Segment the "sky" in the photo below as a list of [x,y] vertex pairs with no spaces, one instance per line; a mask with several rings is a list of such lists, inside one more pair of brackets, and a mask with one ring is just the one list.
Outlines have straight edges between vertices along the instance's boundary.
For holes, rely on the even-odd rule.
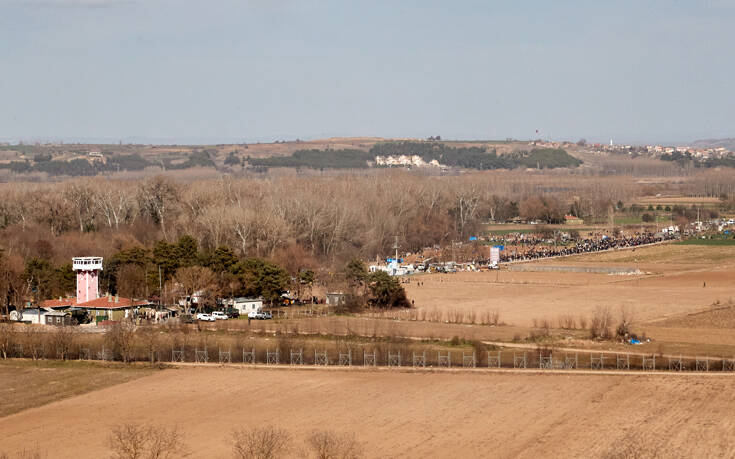
[[735,137],[735,58],[735,0],[663,1],[530,1],[334,0],[0,0],[0,140],[171,143],[218,143],[310,139],[338,136],[424,137],[439,135],[446,139],[543,139],[633,143],[678,143],[704,138]]

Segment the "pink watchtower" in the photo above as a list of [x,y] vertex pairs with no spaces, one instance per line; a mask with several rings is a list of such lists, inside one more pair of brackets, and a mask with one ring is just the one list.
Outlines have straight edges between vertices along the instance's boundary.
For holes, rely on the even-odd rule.
[[77,275],[77,291],[76,300],[77,304],[88,302],[99,298],[99,273],[103,269],[102,265],[103,257],[75,257],[73,260],[73,269]]

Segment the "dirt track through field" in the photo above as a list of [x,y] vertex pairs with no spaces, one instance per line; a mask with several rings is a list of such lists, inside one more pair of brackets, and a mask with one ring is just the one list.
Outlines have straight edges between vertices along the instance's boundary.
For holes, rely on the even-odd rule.
[[272,424],[288,429],[300,443],[314,427],[354,432],[371,457],[602,457],[624,445],[634,446],[640,458],[646,451],[670,457],[731,457],[735,451],[730,441],[735,430],[731,378],[719,377],[696,378],[667,375],[638,376],[490,373],[419,373],[388,371],[360,372],[340,370],[324,371],[196,367],[165,370],[138,380],[30,410],[0,419],[0,451],[14,451],[36,444],[51,457],[106,457],[105,438],[113,425],[130,421],[182,426],[193,457],[231,457],[228,435],[233,428]]

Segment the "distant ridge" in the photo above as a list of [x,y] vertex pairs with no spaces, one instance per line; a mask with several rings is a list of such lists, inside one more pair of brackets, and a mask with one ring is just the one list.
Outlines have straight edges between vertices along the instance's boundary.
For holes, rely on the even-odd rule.
[[705,139],[697,140],[692,143],[692,146],[703,148],[718,148],[722,147],[727,149],[731,151],[735,151],[735,138],[726,138],[722,139]]

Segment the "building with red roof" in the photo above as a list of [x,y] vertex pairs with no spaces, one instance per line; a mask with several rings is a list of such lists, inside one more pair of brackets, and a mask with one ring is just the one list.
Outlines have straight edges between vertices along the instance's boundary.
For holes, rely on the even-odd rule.
[[148,301],[121,297],[109,294],[99,297],[98,282],[99,273],[102,269],[102,257],[79,257],[73,259],[73,267],[77,274],[77,297],[70,297],[46,300],[41,303],[41,307],[56,310],[83,310],[100,320],[119,320],[130,316],[133,310],[150,305]]

